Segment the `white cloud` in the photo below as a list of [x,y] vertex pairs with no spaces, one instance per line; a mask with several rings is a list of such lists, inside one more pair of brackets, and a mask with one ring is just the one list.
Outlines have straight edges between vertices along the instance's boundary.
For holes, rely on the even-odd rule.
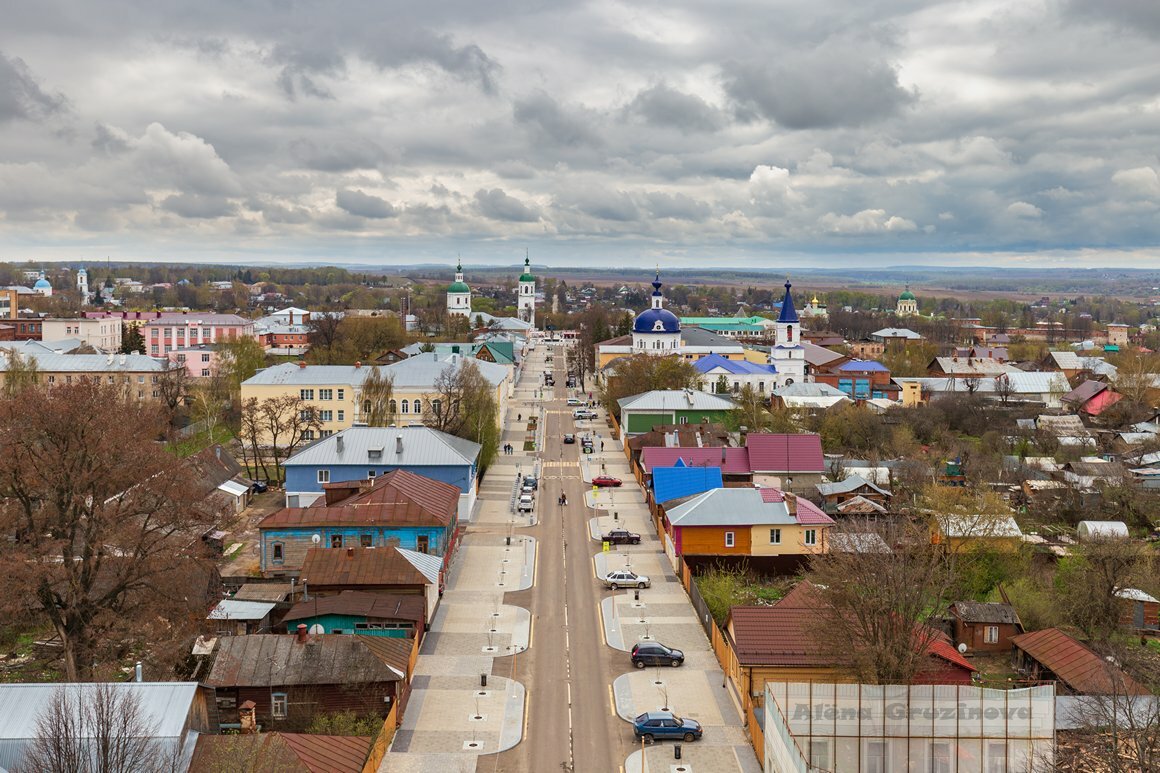
[[1018,201],[1011,204],[1006,208],[1006,212],[1013,217],[1024,219],[1037,219],[1042,217],[1044,213],[1039,207],[1024,201]]
[[1118,171],[1112,175],[1112,182],[1123,190],[1131,194],[1148,198],[1160,196],[1160,178],[1153,167],[1138,167],[1130,169]]
[[822,216],[818,222],[827,232],[844,235],[857,235],[883,233],[897,233],[914,232],[918,228],[914,221],[895,215],[889,217],[884,209],[866,209],[851,215],[841,215],[831,212]]

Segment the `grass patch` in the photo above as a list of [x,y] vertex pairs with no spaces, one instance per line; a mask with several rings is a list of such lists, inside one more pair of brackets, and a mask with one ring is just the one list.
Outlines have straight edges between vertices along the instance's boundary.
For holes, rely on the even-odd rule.
[[228,428],[220,424],[214,427],[212,435],[206,431],[199,432],[178,441],[171,442],[168,446],[171,452],[182,458],[191,456],[213,445],[228,443],[231,438]]
[[712,568],[693,578],[698,590],[718,625],[724,625],[730,609],[734,606],[760,604],[771,604],[783,597],[792,581],[788,579],[774,580],[759,577],[746,570],[738,568]]
[[524,451],[535,452],[535,441],[524,441],[523,448]]

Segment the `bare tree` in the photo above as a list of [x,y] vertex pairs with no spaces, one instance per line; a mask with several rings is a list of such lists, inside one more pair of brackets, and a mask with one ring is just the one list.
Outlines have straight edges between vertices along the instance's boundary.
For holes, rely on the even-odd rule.
[[930,623],[951,602],[952,578],[945,554],[930,543],[925,530],[907,523],[888,524],[861,522],[856,528],[865,533],[878,533],[892,548],[892,552],[833,552],[815,557],[805,577],[813,586],[818,602],[813,631],[815,640],[834,662],[846,665],[858,681],[875,684],[909,684],[930,656],[928,650],[939,633]]
[[158,378],[157,389],[162,402],[168,409],[171,415],[179,406],[184,404],[189,391],[189,382],[188,371],[184,364],[175,362],[169,362]]
[[1060,590],[1059,598],[1065,617],[1090,639],[1098,644],[1106,644],[1121,627],[1125,603],[1117,596],[1117,592],[1133,586],[1141,579],[1151,576],[1154,562],[1147,547],[1141,543],[1129,539],[1097,538],[1084,543],[1070,560],[1061,565],[1057,579]]
[[395,414],[391,409],[394,393],[394,379],[393,374],[384,375],[379,367],[372,367],[362,384],[360,393],[361,405],[361,420],[369,426],[378,427],[389,426],[395,419]]
[[22,769],[50,773],[160,773],[173,769],[180,750],[159,749],[152,738],[158,729],[150,725],[137,693],[130,688],[107,683],[59,686],[36,720],[36,735],[29,747]]
[[482,374],[474,362],[464,359],[459,362],[458,366],[450,364],[436,377],[433,393],[426,398],[425,425],[481,444],[482,448],[478,459],[479,469],[485,469],[495,454],[499,441],[498,418],[498,406],[495,396],[495,388]]
[[276,470],[280,468],[283,461],[287,458],[308,439],[316,436],[320,429],[321,422],[315,409],[295,395],[283,395],[264,399],[256,404],[257,415],[256,422],[260,430],[262,439]]
[[0,558],[7,567],[7,592],[0,600],[0,611],[27,613],[30,600],[35,614],[53,627],[63,646],[64,670],[69,681],[87,678],[104,649],[155,640],[154,623],[166,628],[181,611],[207,602],[208,587],[200,594],[185,586],[188,570],[202,559],[199,535],[213,523],[213,513],[206,509],[176,457],[159,449],[154,439],[162,435],[161,409],[127,398],[118,386],[87,382],[26,390],[18,399],[0,399],[0,528],[17,538],[0,542]]

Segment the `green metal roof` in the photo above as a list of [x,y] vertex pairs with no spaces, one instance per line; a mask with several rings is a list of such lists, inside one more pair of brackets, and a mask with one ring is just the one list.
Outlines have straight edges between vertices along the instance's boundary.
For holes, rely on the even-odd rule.
[[449,285],[446,292],[453,293],[470,293],[470,288],[465,282],[457,281]]

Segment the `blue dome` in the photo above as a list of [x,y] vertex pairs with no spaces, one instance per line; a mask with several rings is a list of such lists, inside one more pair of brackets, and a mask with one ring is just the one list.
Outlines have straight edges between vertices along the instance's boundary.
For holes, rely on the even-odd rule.
[[643,311],[636,317],[633,328],[634,333],[680,333],[680,320],[674,313],[662,308],[651,308]]
[[34,289],[51,289],[52,285],[48,280],[42,277],[36,281],[36,282],[33,286]]

